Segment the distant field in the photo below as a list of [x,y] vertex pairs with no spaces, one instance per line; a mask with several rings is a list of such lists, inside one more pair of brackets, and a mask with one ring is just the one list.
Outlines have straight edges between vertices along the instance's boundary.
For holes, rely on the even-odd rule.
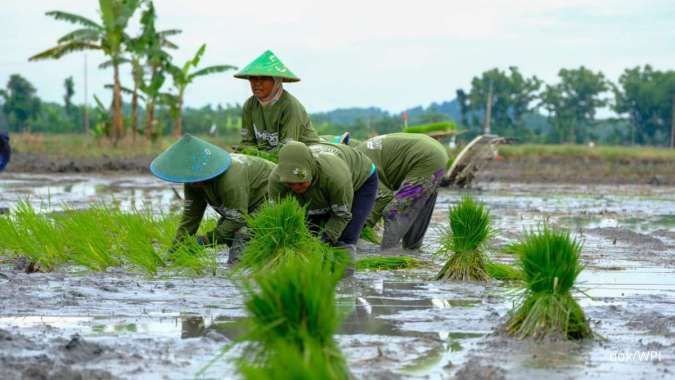
[[[116,147],[107,139],[96,140],[94,137],[82,134],[11,134],[11,140],[12,150],[16,152],[43,155],[58,158],[76,158],[121,157],[150,156],[158,154],[177,140],[171,136],[163,137],[154,142],[149,142],[141,137],[137,137],[135,142],[128,136],[119,142]],[[198,136],[224,148],[238,142],[238,136],[229,135],[220,137],[206,136]]]
[[507,158],[518,158],[539,157],[562,158],[574,157],[617,162],[624,160],[667,161],[671,161],[675,160],[675,149],[650,147],[597,146],[591,147],[584,145],[526,145],[505,145],[499,147],[499,152],[502,157]]

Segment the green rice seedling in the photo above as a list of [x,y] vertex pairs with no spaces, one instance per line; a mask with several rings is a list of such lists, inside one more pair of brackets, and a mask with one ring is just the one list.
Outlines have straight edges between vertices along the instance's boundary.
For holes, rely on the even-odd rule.
[[314,354],[321,355],[320,361],[326,366],[325,371],[332,375],[328,378],[344,379],[348,377],[347,367],[333,336],[340,322],[336,307],[335,288],[340,276],[326,271],[324,262],[322,257],[315,255],[305,257],[299,256],[289,257],[270,272],[258,272],[253,275],[253,283],[245,282],[243,288],[246,300],[245,305],[248,326],[246,336],[250,344],[247,354],[252,363],[260,363],[264,369],[268,364],[273,367],[273,357],[279,354],[278,350],[279,341],[294,348],[305,358]]
[[283,340],[279,340],[273,344],[270,351],[275,352],[262,363],[250,363],[245,360],[240,361],[238,365],[240,373],[245,379],[256,380],[312,380],[316,379],[337,380],[348,379],[346,375],[346,369],[340,369],[339,373],[335,373],[334,364],[327,360],[333,355],[325,353],[323,348],[314,342],[306,342],[302,351],[290,343]]
[[502,281],[521,281],[523,278],[523,274],[521,270],[511,265],[490,261],[488,260],[485,264],[486,271],[491,278]]
[[215,274],[217,265],[215,251],[212,249],[207,249],[200,245],[194,236],[190,236],[175,245],[174,249],[165,260],[168,268],[173,271],[187,275],[195,276],[203,275],[208,273]]
[[113,246],[116,242],[115,232],[118,227],[111,216],[115,211],[103,205],[97,205],[85,210],[67,210],[55,217],[65,241],[65,250],[68,261],[84,266],[95,271],[104,271],[108,268],[120,265],[120,259],[113,251]]
[[516,305],[506,326],[507,333],[518,338],[532,337],[537,338],[550,337],[568,339],[580,339],[592,337],[592,332],[583,311],[571,294],[576,278],[583,269],[580,260],[582,244],[572,237],[568,231],[554,230],[545,225],[539,230],[527,233],[521,243],[518,244],[518,261],[524,275],[524,283],[525,291],[522,298]]
[[135,211],[131,213],[122,213],[118,211],[114,216],[117,221],[118,230],[117,237],[119,250],[124,260],[135,267],[141,268],[145,272],[153,275],[157,273],[158,267],[164,266],[164,262],[157,252],[153,243],[160,238],[158,224],[155,220],[151,212],[147,211],[143,212],[139,211]]
[[246,155],[259,157],[272,162],[277,163],[278,163],[278,156],[275,154],[257,149],[252,147],[248,147],[241,150],[242,154]]
[[421,133],[440,132],[453,131],[457,129],[457,125],[452,121],[442,121],[428,124],[411,126],[403,129],[403,132],[410,133]]
[[385,270],[389,270],[412,269],[420,266],[421,262],[415,258],[407,256],[378,256],[376,257],[367,257],[360,259],[356,262],[356,270],[362,271]]
[[476,202],[470,197],[464,197],[456,206],[450,209],[449,216],[450,226],[441,242],[441,247],[437,253],[451,254],[446,263],[438,274],[436,279],[469,281],[485,281],[490,277],[485,268],[486,260],[483,250],[492,233],[490,213],[484,205]]
[[247,268],[257,271],[272,269],[289,258],[299,256],[303,257],[314,256],[323,257],[325,268],[332,272],[341,272],[349,261],[348,253],[341,249],[328,247],[320,242],[316,237],[312,236],[305,222],[305,212],[295,198],[289,197],[274,203],[270,203],[262,207],[256,214],[249,218],[248,225],[251,237],[243,253],[238,269]]
[[373,227],[369,226],[364,226],[364,227],[361,232],[360,238],[364,240],[368,241],[374,244],[380,245],[381,243],[381,238],[377,233]]
[[13,215],[0,217],[0,249],[14,256],[24,256],[41,270],[48,271],[52,270],[66,261],[65,248],[65,238],[54,221],[43,214],[38,213],[28,202],[22,201],[17,204]]

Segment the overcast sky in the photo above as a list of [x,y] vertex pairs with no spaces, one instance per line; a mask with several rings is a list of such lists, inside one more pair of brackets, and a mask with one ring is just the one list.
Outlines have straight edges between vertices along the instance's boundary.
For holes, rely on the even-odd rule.
[[[203,64],[230,64],[243,67],[266,49],[272,49],[303,81],[285,86],[302,101],[311,113],[340,107],[375,106],[397,112],[409,107],[453,99],[457,88],[467,88],[472,77],[494,67],[518,66],[525,75],[536,75],[550,83],[555,82],[558,69],[584,66],[603,72],[614,81],[624,68],[649,63],[660,69],[675,69],[675,0],[406,0],[347,0],[333,1],[297,0],[238,2],[215,0],[155,0],[161,29],[180,28],[184,33],[174,39],[180,46],[174,59],[180,64],[195,52],[202,42],[208,45]],[[43,99],[62,102],[64,78],[72,75],[76,81],[78,103],[83,101],[83,53],[76,53],[57,61],[29,63],[27,57],[54,45],[58,37],[73,29],[72,25],[46,17],[44,12],[57,9],[97,18],[97,0],[3,0],[0,12],[0,83],[3,87],[11,73],[21,73],[34,84]],[[236,79],[229,73],[199,79],[186,93],[186,103],[191,106],[243,102],[250,94],[247,82]],[[89,89],[105,99],[103,85],[111,82],[112,72],[95,68],[104,59],[99,53],[89,53]]]

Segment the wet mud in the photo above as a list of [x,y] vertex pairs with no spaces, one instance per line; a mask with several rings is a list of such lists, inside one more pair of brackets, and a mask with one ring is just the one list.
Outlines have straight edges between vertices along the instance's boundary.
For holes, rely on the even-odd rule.
[[[508,263],[514,259],[500,249],[545,220],[554,225],[568,228],[584,242],[583,262],[586,268],[579,278],[576,296],[599,337],[587,342],[565,342],[518,340],[504,336],[501,330],[516,295],[510,284],[493,281],[483,284],[432,281],[443,260],[434,256],[442,229],[447,226],[447,210],[463,194],[445,190],[440,194],[423,250],[414,254],[426,263],[422,267],[406,271],[358,272],[338,285],[338,307],[345,319],[336,338],[356,378],[379,379],[415,378],[426,379],[529,379],[533,378],[644,379],[672,378],[675,366],[675,269],[672,264],[675,253],[675,188],[648,186],[517,184],[483,182],[469,193],[490,207],[497,231],[488,254],[496,261]],[[192,378],[214,358],[213,364],[203,373],[203,378],[235,378],[234,361],[242,352],[238,345],[217,359],[220,349],[242,334],[243,298],[230,278],[224,249],[215,276],[190,278],[161,275],[150,278],[118,268],[102,273],[87,273],[71,267],[54,273],[25,273],[0,259],[0,372],[7,378],[88,378],[175,379]],[[95,201],[120,202],[121,207],[152,207],[163,211],[180,205],[170,187],[149,177],[17,176],[0,182],[0,207],[11,207],[24,194],[35,201],[49,193],[52,208],[59,209],[65,202],[82,208]],[[360,256],[376,253],[375,246],[361,243]]]

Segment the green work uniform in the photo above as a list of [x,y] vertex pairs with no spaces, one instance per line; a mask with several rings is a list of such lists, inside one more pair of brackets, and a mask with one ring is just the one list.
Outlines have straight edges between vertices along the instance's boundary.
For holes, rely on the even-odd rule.
[[268,178],[275,165],[269,161],[260,158],[236,154],[231,155],[232,163],[225,173],[206,181],[206,185],[203,189],[190,184],[184,184],[184,208],[180,224],[176,236],[176,242],[186,235],[194,235],[198,229],[207,205],[211,206],[221,217],[217,227],[207,234],[211,242],[219,244],[231,244],[234,234],[240,229],[246,225],[246,216],[256,210],[264,201],[267,194]]
[[444,147],[436,140],[428,136],[420,134],[398,133],[384,135],[377,136],[359,144],[356,149],[362,151],[370,158],[377,168],[380,182],[390,189],[394,191],[400,188],[402,183],[407,182],[413,183],[420,179],[429,178],[440,169],[446,168],[448,156]]
[[337,145],[322,143],[309,146],[308,149],[293,152],[292,160],[298,163],[298,168],[294,169],[294,173],[300,173],[311,183],[309,188],[302,194],[296,194],[282,181],[285,162],[284,156],[280,153],[279,164],[272,173],[269,180],[269,195],[271,200],[283,198],[290,195],[296,197],[300,203],[307,208],[307,217],[330,215],[324,226],[324,233],[332,243],[337,242],[345,228],[352,218],[351,210],[354,194],[366,181],[373,172],[372,162],[364,154],[344,145]]
[[241,134],[242,135],[241,148],[252,147],[266,151],[276,151],[289,140],[299,141],[308,144],[319,142],[319,138],[303,105],[293,96],[284,89],[282,94],[278,101],[273,104],[263,107],[254,95],[244,103]]
[[422,241],[429,224],[436,200],[439,184],[447,164],[448,158],[445,148],[433,138],[420,134],[394,133],[394,134],[378,136],[362,143],[356,147],[369,156],[377,168],[381,183],[375,207],[368,222],[369,226],[375,224],[382,214],[384,218],[384,231],[381,245],[382,249],[394,248],[402,239],[404,249],[417,249],[422,245]]

